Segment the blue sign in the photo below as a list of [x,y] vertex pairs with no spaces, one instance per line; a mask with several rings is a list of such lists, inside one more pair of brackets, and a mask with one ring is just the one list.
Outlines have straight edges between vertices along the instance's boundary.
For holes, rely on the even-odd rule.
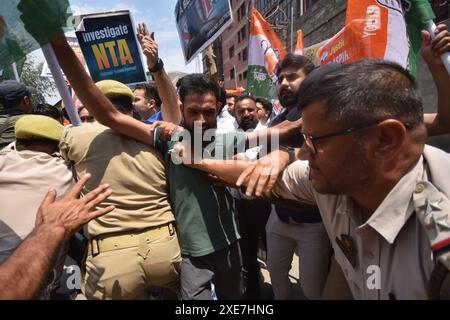
[[127,84],[139,83],[147,81],[146,74],[143,67],[138,43],[129,11],[85,16],[81,24],[76,33],[80,47],[82,51],[92,78],[95,82],[103,80],[115,80]]

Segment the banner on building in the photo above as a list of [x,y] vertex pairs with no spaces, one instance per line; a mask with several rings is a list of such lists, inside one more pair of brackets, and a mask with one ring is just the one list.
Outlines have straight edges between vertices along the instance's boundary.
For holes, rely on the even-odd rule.
[[318,61],[317,54],[319,49],[326,44],[329,40],[330,39],[328,39],[319,43],[312,45],[303,49],[303,55],[313,62],[313,64],[317,65],[319,64]]
[[367,58],[375,58],[393,61],[410,70],[413,75],[417,74],[420,57],[421,38],[420,31],[425,28],[426,24],[435,17],[428,0],[411,0],[407,1],[393,0],[349,0],[347,5],[346,24],[344,28],[317,51],[318,64],[324,64],[332,62],[348,63]]
[[83,17],[82,21],[76,32],[77,39],[92,78],[95,82],[108,79],[118,81],[127,84],[132,84],[147,81],[145,70],[142,63],[140,47],[137,39],[133,22],[129,10],[115,12],[89,15]]
[[221,34],[225,29],[231,25],[232,21],[232,15],[229,0],[178,0],[175,9],[175,15],[177,27],[182,48],[186,63],[189,63]]
[[252,12],[250,30],[248,66],[248,80],[247,91],[252,95],[258,97],[263,97],[269,99],[273,99],[277,97],[275,82],[277,80],[275,68],[279,60],[283,59],[287,52],[281,41],[271,26],[255,8]]
[[[0,8],[0,69],[7,66],[11,66],[15,62],[19,62],[28,54],[35,50],[40,48],[40,44],[31,36],[25,28],[23,23],[20,17],[22,13],[17,8],[20,2],[23,7],[30,6],[30,10],[33,10],[32,6],[36,5],[31,1],[22,2],[19,0],[10,0],[6,1],[2,1]],[[70,8],[68,0],[47,0],[42,3],[46,5],[46,9],[55,16],[60,27],[66,29],[70,21]],[[43,29],[47,26],[40,26],[40,32],[41,38],[38,40],[43,44],[48,43],[56,37],[58,31],[54,28],[47,30]],[[26,7],[21,9],[28,10]]]

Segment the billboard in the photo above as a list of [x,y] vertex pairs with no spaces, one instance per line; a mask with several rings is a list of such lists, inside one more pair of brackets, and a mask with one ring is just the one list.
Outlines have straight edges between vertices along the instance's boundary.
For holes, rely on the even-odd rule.
[[76,32],[79,44],[92,78],[95,82],[103,80],[115,80],[127,84],[146,82],[147,80],[146,74],[142,63],[140,47],[137,39],[133,22],[129,11],[121,11],[108,13],[88,15],[84,17]]
[[218,37],[225,29],[231,25],[232,21],[232,15],[229,0],[178,0],[175,9],[176,23],[183,52],[185,58],[186,64],[190,63],[193,59]]

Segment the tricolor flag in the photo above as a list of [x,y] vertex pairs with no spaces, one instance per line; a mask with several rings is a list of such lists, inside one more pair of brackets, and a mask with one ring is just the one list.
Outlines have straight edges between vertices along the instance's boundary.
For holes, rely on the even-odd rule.
[[432,8],[428,0],[412,0],[408,1],[404,1],[404,5],[405,17],[409,39],[410,46],[408,60],[408,68],[413,75],[416,75],[418,70],[420,60],[422,41],[421,34],[421,30],[425,29],[429,22],[436,18]]
[[393,0],[348,0],[345,27],[318,50],[317,56],[319,64],[324,64],[332,62],[348,63],[367,58],[378,58],[393,61],[410,70],[413,75],[417,74],[420,57],[421,40],[420,31],[425,28],[426,24],[435,17],[428,0],[411,0],[407,1]]
[[253,9],[251,17],[248,65],[248,84],[247,86],[249,94],[259,97],[264,97],[268,99],[277,98],[277,93],[274,84],[276,80],[275,68],[279,60],[283,59],[287,52],[285,48],[275,32],[272,28],[256,9]]
[[303,32],[302,30],[298,30],[297,33],[297,42],[296,47],[294,52],[297,54],[302,55],[303,55],[304,47],[303,36],[304,38]]

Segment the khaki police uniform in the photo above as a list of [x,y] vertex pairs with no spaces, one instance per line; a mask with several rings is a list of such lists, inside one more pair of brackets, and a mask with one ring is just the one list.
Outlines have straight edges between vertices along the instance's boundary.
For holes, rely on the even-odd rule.
[[[321,195],[314,190],[308,178],[308,162],[297,161],[286,169],[273,190],[275,196],[282,198],[316,203],[320,210],[325,227],[334,247],[335,257],[343,271],[355,299],[426,299],[428,284],[434,265],[429,238],[420,220],[421,208],[427,203],[426,199],[439,203],[440,208],[448,207],[447,198],[443,197],[436,199],[438,190],[448,197],[450,193],[450,156],[444,152],[426,145],[424,153],[418,162],[395,186],[368,220],[364,223],[359,208],[347,195]],[[446,231],[448,220],[442,219],[436,227]],[[449,215],[445,210],[435,209],[442,215]],[[418,197],[421,201],[413,201]]]
[[[37,211],[49,189],[53,187],[57,192],[57,199],[62,198],[70,189],[73,184],[72,172],[68,168],[65,162],[60,158],[51,156],[45,153],[28,150],[16,151],[13,144],[0,151],[0,222],[0,263],[6,260],[29,234],[34,229]],[[57,288],[62,271],[65,254],[68,246],[63,246],[58,256],[58,260],[48,281],[46,292],[41,293],[41,298],[49,298],[50,292]]]
[[82,284],[84,293],[88,299],[134,299],[146,294],[150,286],[160,286],[169,288],[176,292],[179,288],[179,265],[181,258],[178,240],[174,225],[174,216],[168,201],[168,187],[166,181],[165,168],[160,154],[149,146],[119,134],[99,123],[69,128],[64,132],[60,147],[63,157],[74,162],[78,177],[89,171],[92,175],[85,192],[90,191],[101,183],[108,183],[113,191],[112,195],[101,204],[106,207],[112,204],[116,207],[113,211],[88,223],[84,232],[89,241],[88,254],[86,265],[86,273]]

